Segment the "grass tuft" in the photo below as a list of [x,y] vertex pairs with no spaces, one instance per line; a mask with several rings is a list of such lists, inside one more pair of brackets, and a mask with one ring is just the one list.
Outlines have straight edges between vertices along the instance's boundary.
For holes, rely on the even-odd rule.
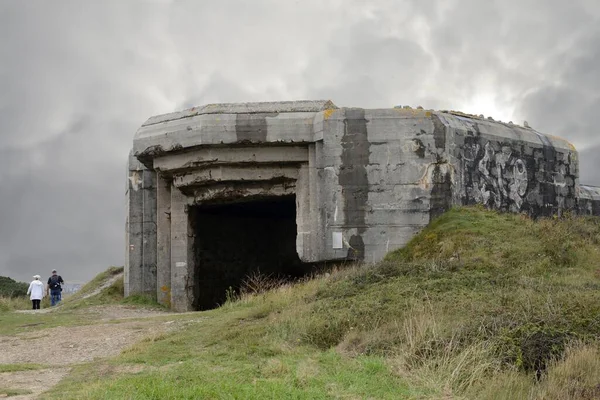
[[28,390],[12,388],[0,387],[0,397],[9,397],[25,395],[31,394],[32,392]]
[[26,371],[30,371],[48,368],[48,366],[39,364],[23,363],[25,364],[0,364],[0,373],[11,372]]

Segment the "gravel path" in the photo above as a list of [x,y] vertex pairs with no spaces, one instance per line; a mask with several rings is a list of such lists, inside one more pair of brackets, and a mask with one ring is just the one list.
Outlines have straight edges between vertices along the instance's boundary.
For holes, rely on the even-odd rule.
[[158,321],[151,318],[158,316],[167,316],[172,314],[164,311],[143,310],[122,306],[101,306],[88,308],[83,312],[95,314],[99,323],[91,325],[51,328],[10,336],[0,336],[0,364],[14,364],[29,363],[49,365],[51,368],[41,370],[0,373],[0,386],[12,389],[23,389],[33,392],[28,395],[14,396],[9,399],[35,399],[43,392],[55,385],[69,373],[71,366],[81,363],[117,355],[125,348],[147,337],[158,335],[177,328],[178,324],[173,321]]

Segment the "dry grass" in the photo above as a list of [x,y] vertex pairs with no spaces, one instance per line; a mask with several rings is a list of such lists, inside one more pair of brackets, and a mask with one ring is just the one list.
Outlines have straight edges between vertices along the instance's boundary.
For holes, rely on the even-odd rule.
[[[0,296],[0,312],[7,312],[21,310],[30,310],[32,307],[32,303],[28,296],[16,297],[6,297]],[[41,302],[41,309],[50,308],[50,301],[47,295]]]
[[0,312],[4,312],[17,310],[31,308],[31,301],[24,297],[0,297]]
[[263,274],[258,270],[246,276],[242,281],[240,292],[242,296],[246,295],[261,294],[281,287],[287,284],[288,281],[273,274]]
[[600,399],[600,352],[597,346],[593,346],[582,344],[576,344],[566,350],[564,356],[550,364],[546,375],[537,387],[533,391],[533,399],[580,400]]

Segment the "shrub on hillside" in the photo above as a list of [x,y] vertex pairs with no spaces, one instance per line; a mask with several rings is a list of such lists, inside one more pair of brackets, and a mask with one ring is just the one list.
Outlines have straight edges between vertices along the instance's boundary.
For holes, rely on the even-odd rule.
[[8,277],[0,276],[0,296],[3,297],[12,297],[10,298],[25,296],[28,288],[28,284],[24,282],[18,282]]

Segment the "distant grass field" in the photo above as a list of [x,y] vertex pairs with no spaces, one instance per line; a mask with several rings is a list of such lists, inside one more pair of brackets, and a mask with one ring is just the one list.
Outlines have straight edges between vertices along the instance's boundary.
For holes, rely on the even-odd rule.
[[451,399],[600,399],[600,219],[571,217],[534,221],[519,215],[497,213],[477,208],[460,208],[446,213],[425,229],[403,249],[390,253],[385,260],[373,266],[354,266],[293,285],[285,285],[263,294],[245,295],[211,311],[186,314],[176,319],[185,321],[185,326],[175,333],[159,335],[136,344],[115,358],[79,366],[44,398],[101,399],[127,398],[138,399]]

